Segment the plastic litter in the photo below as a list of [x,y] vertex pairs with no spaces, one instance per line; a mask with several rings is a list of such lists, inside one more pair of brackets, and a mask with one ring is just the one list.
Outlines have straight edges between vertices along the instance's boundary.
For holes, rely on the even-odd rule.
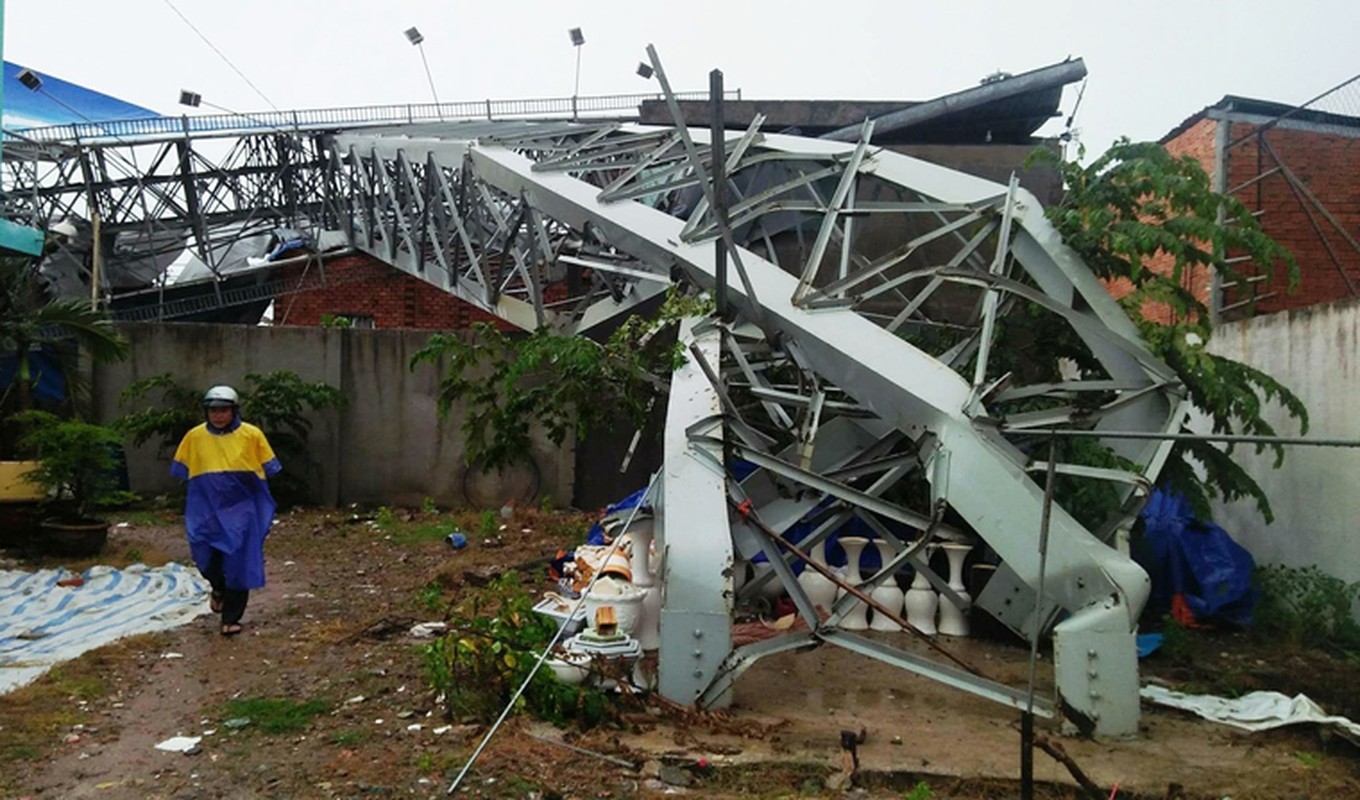
[[466,548],[468,541],[466,535],[459,531],[455,531],[446,536],[446,543],[452,548],[456,550]]
[[196,749],[202,737],[175,736],[158,743],[154,747],[159,750],[170,752],[175,752],[186,753],[191,750]]

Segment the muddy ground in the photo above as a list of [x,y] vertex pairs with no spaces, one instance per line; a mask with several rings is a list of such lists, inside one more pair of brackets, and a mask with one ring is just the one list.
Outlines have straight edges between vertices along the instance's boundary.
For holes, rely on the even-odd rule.
[[[245,635],[223,639],[207,609],[193,624],[97,650],[0,700],[0,798],[283,798],[440,797],[482,739],[485,726],[444,721],[422,674],[413,624],[439,618],[433,611],[509,567],[534,562],[580,540],[583,518],[523,511],[508,521],[500,543],[473,533],[469,547],[454,552],[441,539],[455,524],[473,530],[480,515],[429,511],[379,515],[303,509],[282,515],[268,544],[269,586],[252,594]],[[686,712],[645,696],[618,697],[612,721],[585,732],[512,716],[465,777],[457,794],[482,797],[784,797],[1002,798],[1018,796],[1019,742],[1017,714],[999,705],[834,648],[766,658],[740,678],[731,710],[710,714]],[[1360,754],[1347,742],[1310,727],[1250,735],[1145,703],[1142,736],[1131,742],[1098,742],[1062,737],[1049,722],[1038,725],[1109,798],[1360,798]],[[1191,631],[1174,659],[1156,655],[1143,663],[1143,677],[1196,691],[1241,692],[1259,688],[1308,693],[1333,713],[1360,716],[1360,664],[1312,652],[1282,650],[1242,633]],[[99,562],[119,564],[189,558],[177,517],[165,511],[125,514]],[[992,678],[1022,687],[1027,649],[1015,644],[970,639],[944,643]],[[311,709],[290,732],[272,733],[258,723],[235,729],[223,724],[277,699]],[[1082,797],[1069,770],[1041,751],[1034,754],[1039,797]],[[195,755],[166,753],[152,747],[170,736],[208,733]],[[840,732],[863,730],[858,770],[850,780]],[[1046,658],[1040,666],[1040,686],[1051,687]],[[530,577],[546,586],[541,569],[531,568]],[[877,634],[906,643],[906,634]]]

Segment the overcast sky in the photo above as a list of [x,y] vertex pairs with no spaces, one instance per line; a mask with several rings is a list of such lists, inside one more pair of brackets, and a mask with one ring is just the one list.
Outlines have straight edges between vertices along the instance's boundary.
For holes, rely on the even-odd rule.
[[[728,88],[740,88],[745,98],[925,99],[964,89],[996,70],[1018,73],[1075,57],[1083,57],[1090,74],[1075,124],[1089,151],[1100,152],[1118,135],[1154,140],[1225,93],[1298,104],[1360,72],[1358,0],[1115,2],[888,0],[668,2],[595,0],[6,0],[4,58],[171,115],[181,88],[201,93],[205,101],[238,111],[420,102],[432,96],[419,53],[402,34],[417,25],[440,100],[570,96],[577,56],[566,31],[579,26],[587,39],[581,52],[580,94],[634,93],[655,88],[633,73],[649,42],[655,45],[675,90],[705,90],[709,69],[722,68]],[[1061,110],[1070,114],[1077,97],[1077,86],[1068,87]],[[1059,119],[1042,132],[1060,131]]]

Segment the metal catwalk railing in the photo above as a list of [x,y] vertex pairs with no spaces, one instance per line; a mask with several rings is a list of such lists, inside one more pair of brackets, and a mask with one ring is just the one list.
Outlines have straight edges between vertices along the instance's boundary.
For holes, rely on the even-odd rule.
[[[312,109],[155,117],[86,122],[15,130],[26,140],[39,143],[95,143],[120,140],[141,141],[195,134],[223,134],[267,130],[309,131],[370,126],[475,119],[503,119],[596,116],[636,109],[643,101],[663,99],[660,92],[570,97],[484,100],[358,106]],[[680,99],[707,100],[707,91],[677,94]],[[726,92],[728,99],[741,100],[741,90]]]

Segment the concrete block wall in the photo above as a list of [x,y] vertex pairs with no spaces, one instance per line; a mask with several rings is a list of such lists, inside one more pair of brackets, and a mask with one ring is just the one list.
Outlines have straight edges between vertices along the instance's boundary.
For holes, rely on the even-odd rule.
[[[318,469],[310,478],[318,502],[331,505],[353,503],[418,506],[426,496],[445,506],[493,506],[509,499],[526,501],[550,494],[558,505],[571,503],[574,477],[574,442],[558,446],[540,436],[533,453],[535,469],[488,472],[467,466],[461,428],[464,416],[458,407],[441,420],[436,409],[440,373],[428,364],[410,370],[410,357],[426,343],[429,332],[187,324],[130,323],[118,325],[131,344],[131,357],[117,364],[95,366],[92,379],[96,420],[109,421],[134,409],[119,402],[119,394],[135,380],[167,372],[183,385],[205,388],[222,382],[248,389],[244,375],[290,369],[306,381],[324,381],[340,389],[349,402],[348,408],[315,413],[309,439],[310,455]],[[170,454],[149,445],[128,450],[131,490],[150,496],[175,488],[168,472]]]

